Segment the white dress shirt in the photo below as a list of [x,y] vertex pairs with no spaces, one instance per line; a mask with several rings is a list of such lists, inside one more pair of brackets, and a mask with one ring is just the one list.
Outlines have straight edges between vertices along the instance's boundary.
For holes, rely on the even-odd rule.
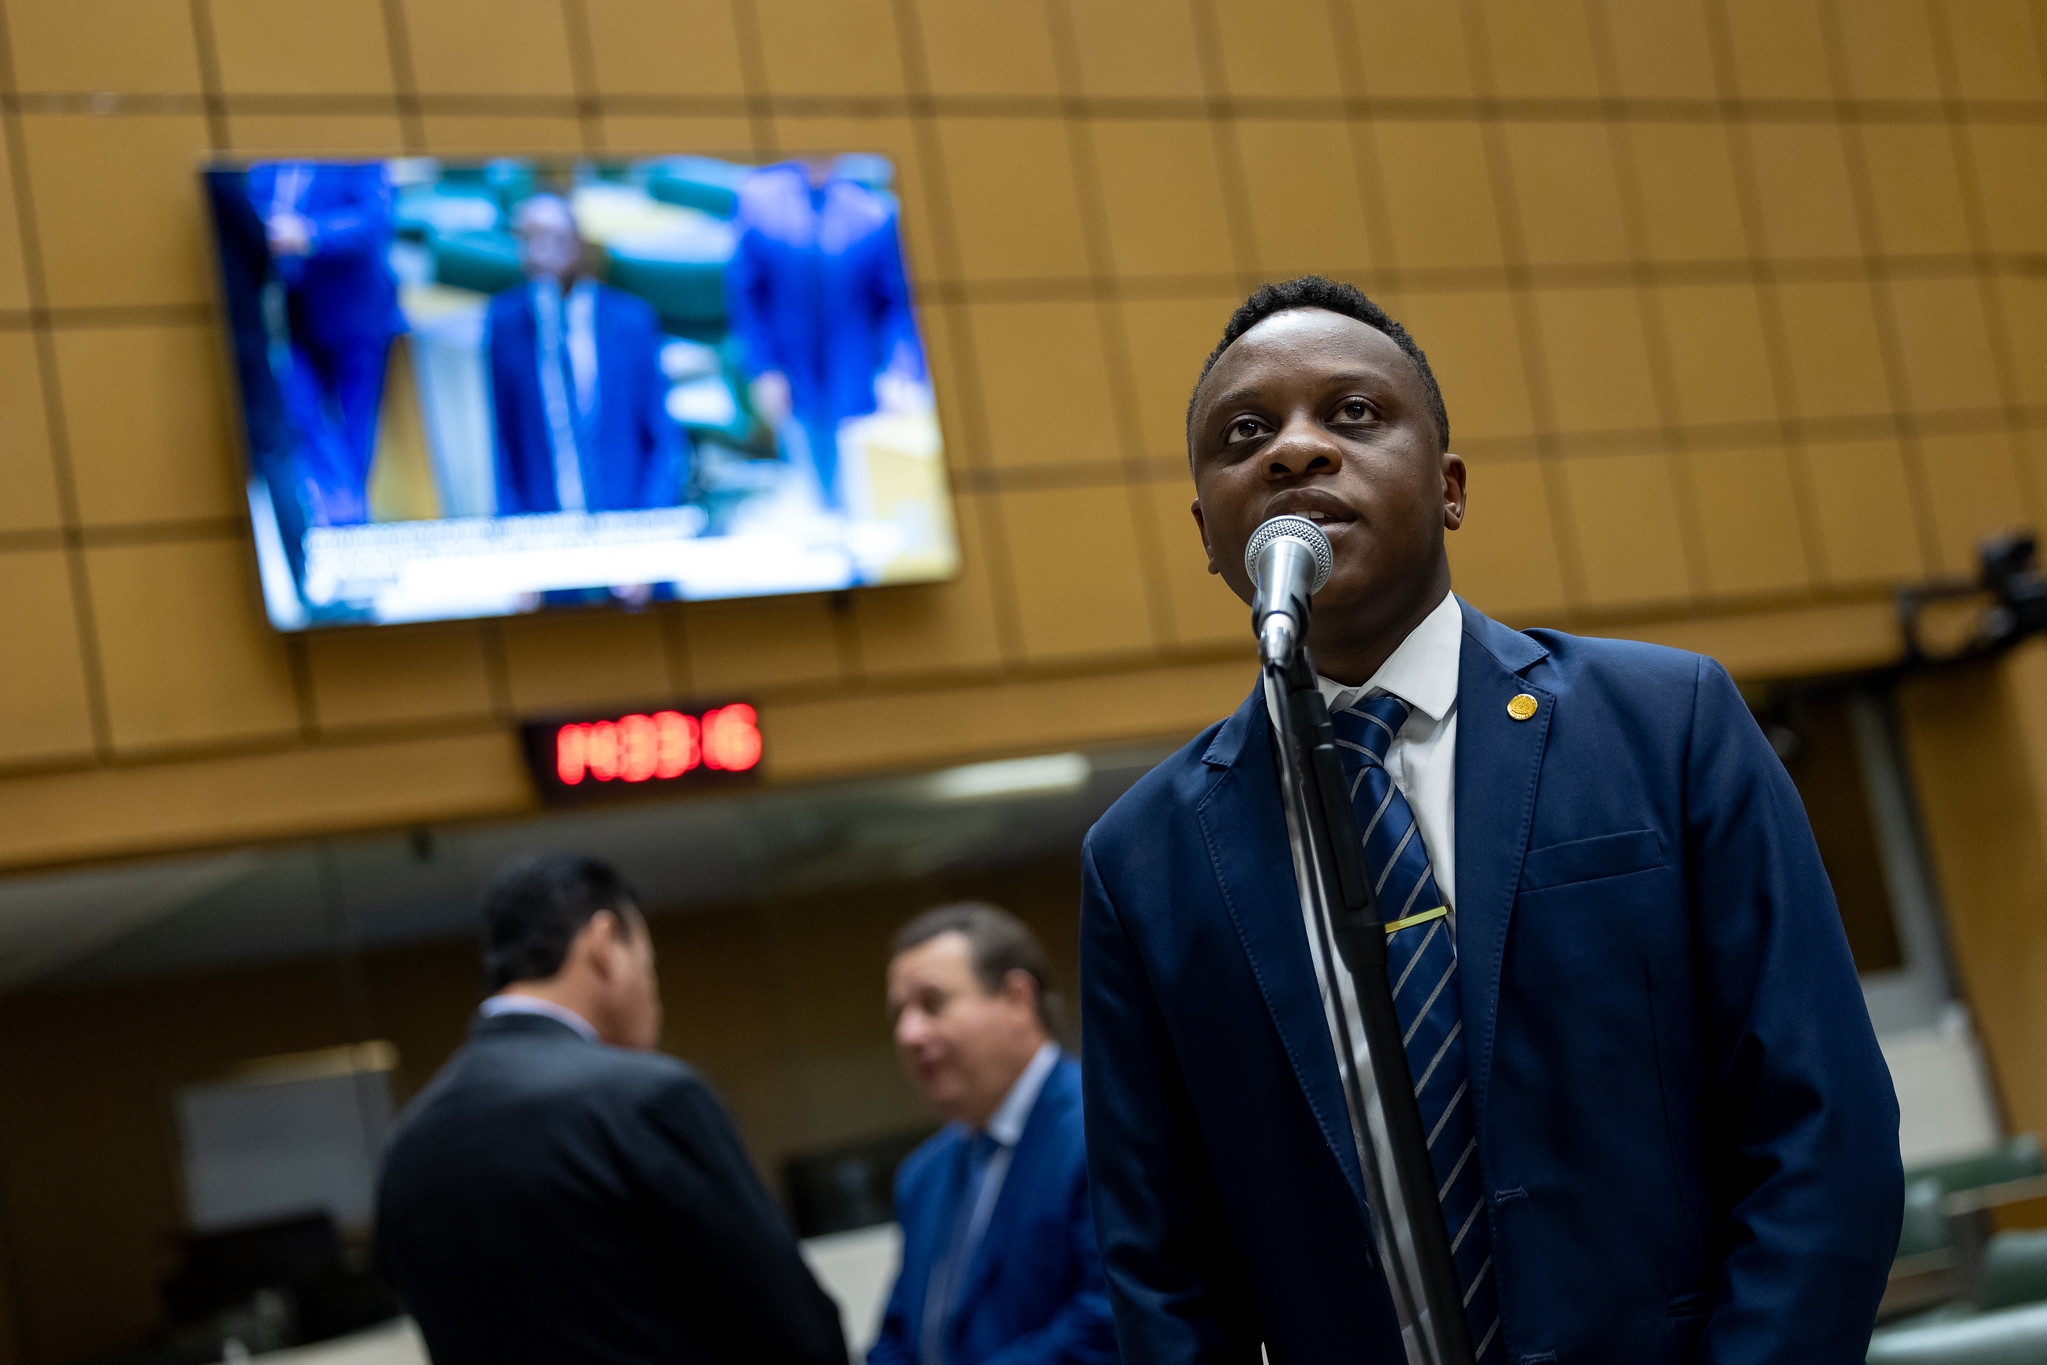
[[991,1214],[1016,1146],[1043,1087],[1061,1052],[1055,1042],[1043,1043],[1014,1083],[985,1130],[1000,1145],[992,1156],[975,1205],[964,1246],[970,1250],[977,1244]]
[[515,993],[492,995],[482,1003],[477,1013],[482,1017],[491,1018],[511,1014],[526,1014],[543,1016],[564,1024],[590,1042],[597,1043],[602,1041],[597,1029],[579,1014],[561,1005],[533,996]]
[[1404,639],[1375,674],[1362,685],[1346,686],[1321,676],[1317,683],[1330,712],[1377,693],[1390,693],[1411,705],[1409,718],[1391,744],[1385,760],[1386,770],[1410,805],[1446,906],[1455,907],[1454,782],[1457,692],[1463,622],[1456,596],[1449,595]]
[[[1412,811],[1445,905],[1451,907],[1454,944],[1455,900],[1454,787],[1457,688],[1462,636],[1462,613],[1454,594],[1449,594],[1410,633],[1364,684],[1347,685],[1319,676],[1318,687],[1331,712],[1361,697],[1387,692],[1410,704],[1410,716],[1390,745],[1384,764]],[[1310,902],[1302,895],[1301,910],[1329,1029],[1345,1073],[1367,1052],[1354,986],[1347,968],[1324,957],[1321,929]],[[1348,1050],[1338,1029],[1337,998],[1349,1025]]]

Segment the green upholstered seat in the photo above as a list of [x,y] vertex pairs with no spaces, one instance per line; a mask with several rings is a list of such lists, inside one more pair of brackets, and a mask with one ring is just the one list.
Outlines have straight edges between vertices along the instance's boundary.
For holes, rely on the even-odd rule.
[[1966,1157],[1908,1168],[1905,1173],[1907,1184],[1922,1179],[1937,1180],[1945,1194],[2036,1177],[2046,1173],[2038,1135],[2028,1133],[2009,1139],[1995,1147]]
[[430,240],[436,280],[443,285],[485,293],[494,293],[517,285],[525,279],[517,242],[508,233],[488,231],[460,231],[435,234]]
[[2047,1360],[2047,1305],[2035,1305],[1945,1321],[1883,1329],[1873,1336],[1867,1357],[1868,1365],[2039,1365]]
[[722,218],[731,218],[735,215],[740,185],[751,172],[750,168],[703,157],[677,156],[662,159],[649,169],[645,187],[649,196],[658,201],[698,210]]
[[720,339],[726,328],[724,285],[725,262],[721,259],[679,259],[658,257],[614,248],[608,252],[607,282],[642,298],[653,306],[664,327],[672,333],[707,343]]
[[1939,1206],[1945,1193],[1939,1180],[1930,1177],[1910,1181],[1906,1187],[1903,1219],[1897,1257],[1904,1258],[1942,1250],[1950,1245],[1949,1229]]
[[1985,1256],[1983,1282],[1983,1307],[1987,1310],[2047,1302],[2047,1231],[2009,1231],[1998,1234],[1990,1242]]

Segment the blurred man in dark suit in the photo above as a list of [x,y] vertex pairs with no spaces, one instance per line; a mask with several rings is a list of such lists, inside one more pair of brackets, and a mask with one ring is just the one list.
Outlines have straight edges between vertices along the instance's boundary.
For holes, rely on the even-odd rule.
[[629,891],[611,868],[587,858],[555,854],[523,863],[500,878],[485,901],[485,973],[490,990],[466,1043],[405,1111],[391,1145],[380,1186],[377,1235],[380,1261],[419,1325],[436,1365],[516,1362],[780,1362],[843,1365],[847,1357],[836,1307],[817,1285],[714,1094],[687,1065],[654,1051],[662,1016],[648,931]]
[[897,1175],[896,1210],[904,1235],[901,1269],[869,1365],[1107,1365],[1118,1358],[1088,1203],[1078,1066],[1055,1043],[1058,1005],[1042,950],[1025,925],[992,905],[964,904],[932,909],[900,930],[889,972],[888,997],[898,1049],[915,1085],[948,1125],[905,1160]]
[[567,202],[555,194],[540,194],[519,205],[513,224],[528,282],[493,296],[488,309],[487,340],[496,444],[497,510],[500,515],[563,511],[599,512],[673,506],[681,501],[684,472],[680,430],[666,412],[668,385],[660,369],[662,335],[656,313],[643,299],[598,282],[587,270],[587,250]]

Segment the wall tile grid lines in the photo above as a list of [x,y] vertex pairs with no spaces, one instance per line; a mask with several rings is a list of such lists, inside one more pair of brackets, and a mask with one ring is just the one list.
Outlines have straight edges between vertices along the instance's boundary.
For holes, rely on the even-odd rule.
[[[1510,295],[1529,395],[1537,453],[1537,480],[1527,490],[1532,495],[1539,489],[1542,506],[1539,514],[1553,528],[1554,556],[1563,608],[1583,605],[1588,597],[1584,560],[1560,454],[1557,402],[1534,297],[1527,286],[1528,247],[1512,173],[1510,152],[1497,121],[1480,123],[1481,141],[1500,245],[1512,290]],[[1499,81],[1485,7],[1480,0],[1461,0],[1472,86],[1481,100],[1499,94]]]
[[[1938,532],[1931,515],[1932,491],[1911,409],[1911,390],[1895,296],[1882,258],[1883,240],[1870,150],[1858,129],[1844,126],[1842,142],[1846,154],[1850,193],[1863,253],[1873,262],[1869,289],[1876,308],[1875,338],[1892,407],[1903,413],[1897,442],[1910,501],[1910,524],[1916,537],[1919,561],[1927,572],[1940,563]],[[1846,11],[1834,0],[1821,0],[1819,10],[1830,74],[1839,93],[1847,94],[1856,89]]]
[[[1962,193],[1960,197],[1967,233],[1979,263],[1977,281],[1981,304],[1986,319],[1997,380],[2019,458],[2017,471],[2020,499],[2033,525],[2047,509],[2047,482],[2036,468],[2035,459],[2047,445],[2027,432],[2023,384],[2004,298],[1995,278],[2001,271],[1993,251],[1998,234],[1992,231],[1988,190],[1996,178],[1985,175],[1978,163],[1976,140],[1980,135],[1960,108],[1964,84],[1961,50],[1951,17],[1942,5],[1929,5],[1934,63],[1949,110],[1948,133]],[[2047,94],[2047,49],[2036,32],[2033,55],[2037,88]],[[2018,185],[2038,178],[2024,173],[2012,176],[2013,167],[2006,169],[2007,183]],[[2038,204],[2021,212],[2038,234]],[[2036,8],[2032,20],[2037,27],[2045,18]]]
[[431,113],[532,114],[628,113],[743,117],[757,113],[797,116],[1079,119],[1091,121],[1207,121],[1256,118],[1309,120],[1539,122],[1598,124],[1657,122],[1939,126],[1955,121],[1984,126],[2047,125],[2047,101],[1940,99],[1918,101],[1626,99],[1600,100],[1481,98],[1420,99],[1359,96],[1332,99],[1260,97],[1138,98],[1091,95],[1051,96],[723,94],[571,93],[411,91],[291,93],[147,94],[81,89],[11,93],[0,97],[0,111],[19,113],[80,113],[111,117],[151,114],[268,113],[336,114],[385,112],[397,105]]
[[[1693,465],[1685,456],[1689,443],[1683,430],[1686,416],[1665,293],[1649,286],[1648,271],[1638,270],[1635,291],[1643,327],[1649,340],[1648,358],[1663,437],[1662,473],[1674,498],[1675,527],[1688,597],[1707,594],[1712,586],[1702,509],[1692,481]],[[1624,230],[1630,261],[1641,262],[1651,258],[1650,211],[1643,190],[1634,147],[1620,123],[1607,124],[1608,154],[1614,165]],[[1619,36],[1614,9],[1600,0],[1587,0],[1589,44],[1598,81],[1608,92],[1621,89],[1623,73],[1617,50]],[[1710,72],[1705,72],[1704,83],[1710,85]]]
[[[79,525],[77,490],[70,459],[53,340],[46,327],[36,327],[33,338],[38,391],[32,403],[41,409],[56,505],[63,538],[64,589],[68,596],[73,635],[73,658],[65,658],[61,642],[48,654],[60,675],[74,664],[86,720],[91,755],[102,762],[111,752],[111,736],[100,650],[83,548],[75,542]],[[22,290],[32,318],[42,315],[50,304],[44,278],[40,224],[37,217],[21,113],[13,98],[18,86],[13,29],[0,18],[0,92],[8,102],[0,112],[0,134],[4,134],[11,208],[15,218],[10,235],[18,254]]]
[[[224,29],[245,6],[205,0],[194,9],[195,80],[185,89],[122,88],[111,94],[13,83],[1,92],[28,306],[0,310],[0,332],[30,339],[58,505],[55,525],[0,527],[0,550],[59,550],[67,562],[100,759],[113,757],[84,553],[96,546],[238,540],[239,516],[132,503],[108,526],[79,482],[85,432],[60,371],[71,337],[186,327],[211,318],[210,289],[196,265],[177,286],[188,302],[51,300],[39,246],[69,220],[37,217],[43,174],[24,135],[25,119],[198,119],[220,147],[235,116],[397,114],[408,146],[427,146],[457,120],[566,119],[579,147],[600,146],[607,117],[701,116],[751,120],[765,152],[777,118],[907,119],[932,235],[920,295],[953,311],[938,349],[956,370],[957,412],[949,427],[960,489],[985,493],[993,600],[1006,669],[1031,669],[1016,593],[1039,548],[1004,542],[1022,522],[994,512],[1004,499],[1124,485],[1150,652],[1181,650],[1183,608],[1166,542],[1178,468],[1147,441],[1123,310],[1128,301],[1214,301],[1315,257],[1260,226],[1245,136],[1295,120],[1323,156],[1347,152],[1366,223],[1346,275],[1395,298],[1494,293],[1511,302],[1531,404],[1528,430],[1485,435],[1468,446],[1482,477],[1488,463],[1533,457],[1538,463],[1655,454],[1665,467],[1685,565],[1683,598],[1723,600],[1708,569],[1690,451],[1788,450],[1808,560],[1821,555],[1801,451],[1811,443],[1895,439],[1910,479],[1919,556],[1931,565],[1943,555],[1930,510],[1937,501],[1919,446],[1944,434],[2011,432],[2030,449],[2047,411],[2023,402],[2001,278],[2041,273],[2047,254],[1991,238],[1971,130],[2047,126],[2047,101],[1964,92],[1940,24],[1933,29],[1940,89],[1906,95],[1858,85],[1848,98],[1741,93],[1723,40],[1715,49],[1716,92],[1663,97],[1627,88],[1607,9],[1589,8],[1590,84],[1569,93],[1502,81],[1487,32],[1501,17],[1481,4],[1466,7],[1476,96],[1383,95],[1346,55],[1329,85],[1303,97],[1237,87],[1219,11],[1207,0],[1189,6],[1193,84],[1180,93],[1088,90],[1072,10],[1061,0],[1047,6],[1053,90],[976,93],[932,86],[914,0],[893,5],[892,79],[856,92],[803,88],[748,4],[737,4],[731,84],[710,91],[655,90],[653,74],[608,91],[598,21],[581,0],[535,0],[532,23],[559,27],[564,52],[544,94],[463,85],[469,78],[414,75],[421,2],[372,4],[355,31],[352,76],[338,64],[317,93],[289,94],[252,84]],[[1747,255],[1697,260],[1661,259],[1627,126],[1676,123],[1723,131],[1748,166],[1747,130],[1760,125],[1843,129],[1859,249],[1796,259],[1773,258],[1759,243],[1752,168],[1748,174]],[[1754,289],[1774,383],[1792,383],[1782,288],[1833,283],[1863,287],[1876,299],[1885,402],[1865,411],[1807,413],[1793,391],[1777,419],[1701,415],[1689,405],[1670,338],[1673,286]],[[947,121],[1045,123],[1060,131],[1074,175],[1083,259],[1080,273],[1024,278],[965,274],[963,224],[940,143]],[[992,417],[981,373],[1006,355],[973,317],[982,306],[1058,303],[1091,317],[1109,390],[1102,459],[1047,459],[1042,441],[1021,466],[994,456],[1016,428]],[[1390,227],[1370,221],[1386,201],[1372,130],[1448,120],[1477,126],[1503,251],[1498,264],[1406,264],[1394,254]],[[1174,126],[1214,150],[1218,255],[1198,270],[1134,271],[1120,259],[1103,153],[1145,128]],[[1543,297],[1615,290],[1614,303],[1638,314],[1647,361],[1644,421],[1586,424],[1559,395],[1557,359],[1544,353]],[[1576,126],[1591,134],[1568,157],[1604,144],[1614,172],[1621,233],[1603,259],[1562,259],[1532,246],[1531,203],[1515,179],[1528,129]],[[1979,297],[1995,390],[1930,397],[1897,313],[1901,281],[1950,281]],[[1885,240],[1881,151],[1891,131],[1915,128],[1950,142],[1967,235]],[[1566,615],[1606,610],[1585,581],[1584,498],[1547,472],[1538,484],[1557,529]],[[1835,90],[1849,88],[1838,10],[1825,30]],[[860,672],[860,628],[850,620],[835,636],[842,669]],[[381,91],[364,45],[381,24],[389,69]],[[304,716],[319,712],[302,658],[290,670]],[[2021,503],[2037,506],[2030,458],[2019,459]],[[501,650],[487,664],[495,697],[508,696]]]

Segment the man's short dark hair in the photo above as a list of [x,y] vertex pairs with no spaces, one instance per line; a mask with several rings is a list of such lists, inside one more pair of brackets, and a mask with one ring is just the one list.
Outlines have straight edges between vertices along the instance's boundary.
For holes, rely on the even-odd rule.
[[963,902],[938,906],[915,917],[897,932],[891,950],[892,959],[946,933],[960,932],[968,941],[971,966],[985,993],[999,992],[1012,971],[1022,970],[1031,976],[1036,986],[1037,1016],[1046,1033],[1055,1040],[1063,1039],[1064,1005],[1041,944],[1029,928],[1011,913],[986,902]]
[[485,993],[493,994],[515,982],[546,980],[560,972],[573,940],[600,910],[616,914],[628,938],[635,930],[637,898],[615,869],[600,860],[576,854],[556,853],[528,857],[503,870],[486,892],[482,907]]
[[1191,429],[1194,407],[1202,383],[1223,354],[1235,341],[1268,317],[1293,309],[1315,308],[1351,317],[1385,334],[1410,358],[1420,376],[1443,448],[1449,449],[1449,421],[1441,390],[1424,353],[1405,328],[1352,284],[1311,275],[1262,286],[1233,312],[1216,347],[1207,358],[1189,400],[1187,412],[1191,451]]

